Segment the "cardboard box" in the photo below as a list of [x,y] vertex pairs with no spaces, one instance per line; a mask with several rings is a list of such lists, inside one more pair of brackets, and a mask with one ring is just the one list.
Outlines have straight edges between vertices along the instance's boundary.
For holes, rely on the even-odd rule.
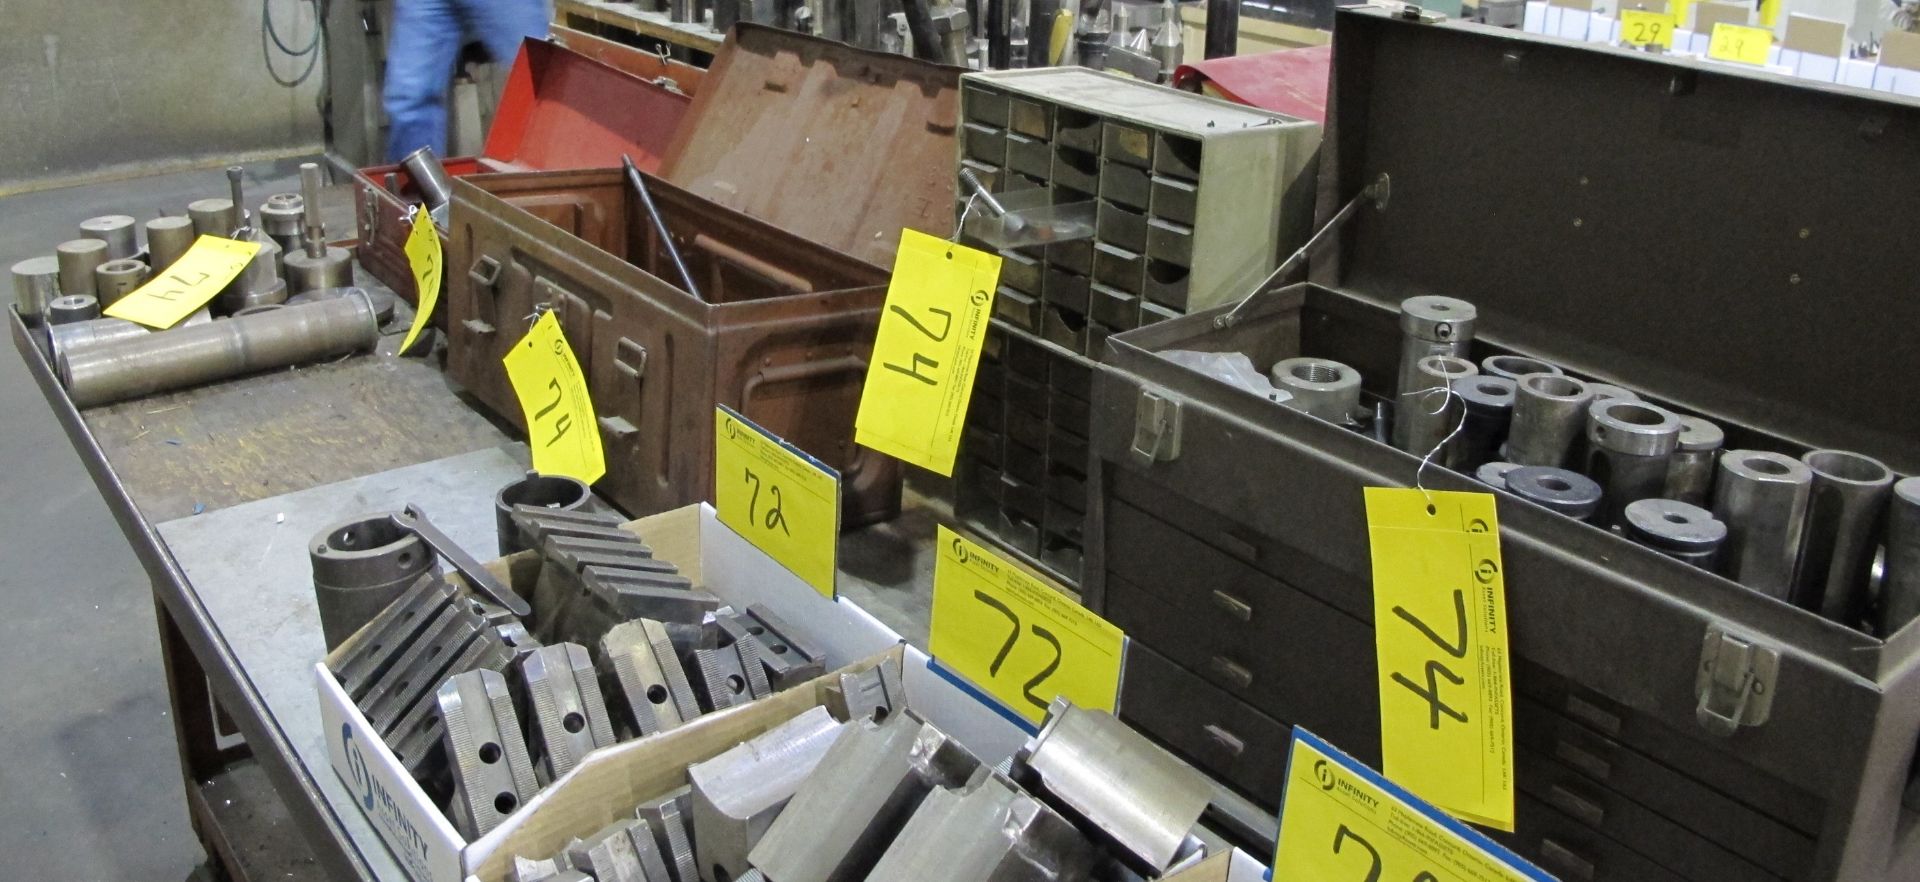
[[[660,783],[672,775],[684,784],[684,767],[717,754],[819,702],[820,679],[761,701],[703,717],[680,729],[598,750],[531,800],[504,823],[475,842],[466,841],[401,766],[323,664],[314,669],[332,765],[397,860],[416,882],[457,882],[474,873],[484,880],[504,879],[513,852],[544,856],[558,850],[570,837],[594,832],[644,799],[677,785]],[[903,644],[899,636],[850,601],[830,601],[721,523],[710,506],[701,504],[658,514],[628,525],[646,540],[658,558],[674,562],[693,583],[740,609],[760,603],[821,646],[829,671],[858,670],[884,663],[900,665],[908,705],[991,764],[998,764],[1026,741],[1031,729],[935,670],[926,654]],[[538,568],[538,554],[527,551],[487,565],[510,584],[529,584]]]

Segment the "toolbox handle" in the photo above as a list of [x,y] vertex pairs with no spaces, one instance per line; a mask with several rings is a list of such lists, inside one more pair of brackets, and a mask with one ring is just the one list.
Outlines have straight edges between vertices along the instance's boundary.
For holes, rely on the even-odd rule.
[[1244,752],[1245,744],[1242,740],[1220,726],[1213,724],[1208,724],[1202,729],[1212,742],[1232,756],[1237,758]]
[[1227,680],[1235,689],[1244,690],[1250,687],[1254,678],[1251,670],[1223,656],[1215,655],[1209,661],[1209,669],[1222,679]]
[[1606,814],[1603,807],[1575,793],[1561,784],[1554,784],[1549,791],[1548,802],[1587,825],[1596,828],[1603,824]]
[[1232,617],[1243,622],[1251,622],[1253,607],[1244,600],[1217,588],[1211,596],[1214,603]]
[[1594,878],[1597,868],[1595,864],[1549,838],[1542,838],[1540,846],[1540,851],[1543,864],[1560,876],[1566,876],[1583,880],[1590,880]]
[[496,286],[501,270],[501,263],[490,255],[480,255],[470,269],[468,274],[470,279],[478,286],[491,290]]

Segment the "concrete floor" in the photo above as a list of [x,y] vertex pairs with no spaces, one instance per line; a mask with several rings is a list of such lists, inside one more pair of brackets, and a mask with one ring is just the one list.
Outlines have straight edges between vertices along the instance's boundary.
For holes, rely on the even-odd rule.
[[[153,600],[146,577],[19,358],[9,344],[0,359],[0,461],[8,474],[0,527],[0,636],[11,649],[0,682],[0,741],[8,750],[0,766],[0,855],[6,855],[8,879],[53,878],[84,880],[163,880],[203,878],[203,853],[189,826],[172,723],[158,659]],[[224,173],[216,168],[112,184],[30,193],[0,199],[0,263],[51,252],[84,217],[123,212],[147,220],[158,212],[183,213],[188,200],[227,194]],[[297,162],[277,162],[248,167],[248,202],[297,187]]]

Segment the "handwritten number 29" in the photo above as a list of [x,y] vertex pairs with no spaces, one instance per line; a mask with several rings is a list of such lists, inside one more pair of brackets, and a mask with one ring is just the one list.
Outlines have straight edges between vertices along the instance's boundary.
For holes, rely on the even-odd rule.
[[[1052,650],[1051,659],[1032,677],[1023,684],[1023,698],[1045,711],[1051,703],[1033,691],[1058,670],[1062,657],[1062,646],[1057,637],[1047,629],[1037,624],[1028,624],[1027,631],[1049,645]],[[1008,656],[1022,633],[1019,616],[1008,606],[985,592],[975,590],[974,597],[1007,618],[1010,624],[1007,635],[989,666],[989,675],[997,677]]]

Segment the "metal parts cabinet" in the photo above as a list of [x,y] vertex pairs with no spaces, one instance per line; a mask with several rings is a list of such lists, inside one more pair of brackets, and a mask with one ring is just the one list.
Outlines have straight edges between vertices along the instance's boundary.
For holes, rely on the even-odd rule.
[[[1741,70],[1364,10],[1341,10],[1319,207],[1323,219],[1384,174],[1392,184],[1385,207],[1365,206],[1313,262],[1309,281],[1111,338],[1093,381],[1086,601],[1133,636],[1120,715],[1270,808],[1282,782],[1261,759],[1282,755],[1289,725],[1304,725],[1369,762],[1379,762],[1378,698],[1364,486],[1414,486],[1419,458],[1160,358],[1169,349],[1246,352],[1259,369],[1295,355],[1331,358],[1358,368],[1371,395],[1391,396],[1399,353],[1398,302],[1419,293],[1460,296],[1479,307],[1474,358],[1512,352],[1550,361],[1724,426],[1730,447],[1858,449],[1909,475],[1920,469],[1920,413],[1885,403],[1910,397],[1920,366],[1901,330],[1920,322],[1920,302],[1908,295],[1920,257],[1894,233],[1920,222],[1910,158],[1920,146],[1920,104]],[[1920,879],[1920,803],[1908,796],[1920,733],[1920,630],[1910,627],[1882,641],[1500,492],[1498,500],[1514,666],[1519,830],[1506,839],[1561,879]],[[1486,490],[1465,474],[1427,468],[1428,489]]]

